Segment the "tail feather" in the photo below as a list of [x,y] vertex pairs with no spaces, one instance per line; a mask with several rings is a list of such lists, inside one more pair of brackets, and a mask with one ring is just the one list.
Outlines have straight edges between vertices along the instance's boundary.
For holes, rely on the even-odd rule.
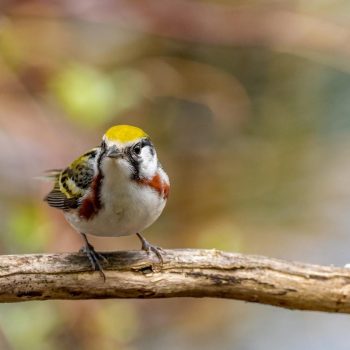
[[41,180],[52,181],[50,182],[55,181],[57,180],[59,176],[62,171],[62,169],[52,169],[45,171],[42,175],[34,177],[36,178],[35,179]]

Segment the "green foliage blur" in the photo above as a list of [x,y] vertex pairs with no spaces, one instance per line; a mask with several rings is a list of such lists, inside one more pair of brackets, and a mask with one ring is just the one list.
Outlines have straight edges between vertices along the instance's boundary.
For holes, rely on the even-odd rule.
[[[41,201],[52,185],[37,179],[45,170],[61,168],[98,143],[106,129],[115,124],[135,124],[151,135],[162,163],[171,178],[171,194],[166,210],[158,221],[143,234],[152,242],[166,248],[206,248],[265,255],[314,263],[342,265],[350,261],[350,61],[349,57],[350,3],[342,1],[192,1],[180,0],[96,1],[8,1],[0,2],[0,250],[4,254],[78,251],[82,242],[60,213]],[[53,301],[0,305],[0,350],[111,349],[241,349],[245,350],[298,349],[348,349],[350,320],[343,316],[295,312],[225,300],[160,300]],[[91,241],[99,251],[140,249],[136,237],[106,238],[91,237]]]

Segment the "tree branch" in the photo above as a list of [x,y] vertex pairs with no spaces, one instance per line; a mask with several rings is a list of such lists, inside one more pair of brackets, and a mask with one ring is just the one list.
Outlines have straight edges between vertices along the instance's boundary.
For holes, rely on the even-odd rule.
[[142,251],[104,253],[109,263],[105,265],[106,281],[104,282],[99,273],[90,271],[89,263],[85,255],[81,254],[8,255],[0,257],[0,302],[10,302],[34,300],[61,299],[128,298],[208,297],[236,299],[273,305],[293,309],[350,313],[350,269],[289,262],[263,257],[221,252],[216,250],[165,250],[164,255],[164,264],[161,268],[155,257],[149,257]]

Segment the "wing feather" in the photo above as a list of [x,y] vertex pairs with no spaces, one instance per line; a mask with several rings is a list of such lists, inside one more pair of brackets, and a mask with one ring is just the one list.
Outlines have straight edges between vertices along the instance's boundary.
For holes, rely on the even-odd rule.
[[65,194],[60,191],[59,188],[54,188],[45,198],[44,200],[51,206],[59,209],[66,210],[73,209],[78,207],[78,198],[67,198]]
[[99,148],[94,148],[76,160],[64,170],[60,171],[51,172],[50,176],[55,182],[54,188],[52,190],[44,199],[50,206],[58,209],[65,210],[76,209],[80,205],[83,198],[88,191],[95,175],[96,170],[96,159],[99,153]]

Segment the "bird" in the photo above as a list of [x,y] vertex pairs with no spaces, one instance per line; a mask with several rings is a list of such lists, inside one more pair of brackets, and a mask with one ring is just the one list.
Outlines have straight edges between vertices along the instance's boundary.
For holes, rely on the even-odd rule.
[[158,159],[155,148],[148,134],[138,127],[129,125],[117,125],[109,128],[103,136],[101,144],[80,156],[64,169],[51,170],[48,175],[54,183],[53,188],[44,199],[51,207],[60,209],[71,226],[82,235],[84,245],[81,251],[86,254],[93,270],[99,271],[105,280],[105,275],[101,263],[107,259],[95,250],[88,240],[87,235],[116,237],[136,234],[141,242],[141,248],[149,254],[154,253],[163,264],[162,249],[149,243],[141,233],[156,221],[164,209],[169,195],[170,185],[169,178]]

